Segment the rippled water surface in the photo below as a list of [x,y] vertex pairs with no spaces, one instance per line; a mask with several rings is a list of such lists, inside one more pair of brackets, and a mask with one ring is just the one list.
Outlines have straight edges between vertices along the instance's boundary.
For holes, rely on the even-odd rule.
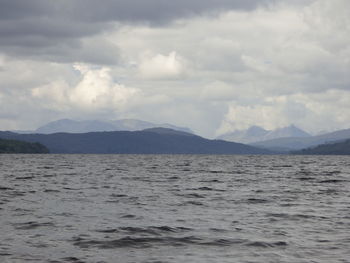
[[151,155],[0,155],[0,262],[158,262],[326,262],[350,262],[350,157],[330,156],[261,156]]

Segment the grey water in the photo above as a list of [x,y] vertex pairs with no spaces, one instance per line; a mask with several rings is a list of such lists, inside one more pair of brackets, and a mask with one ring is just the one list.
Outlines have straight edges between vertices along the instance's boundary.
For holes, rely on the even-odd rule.
[[0,155],[0,262],[127,262],[251,262],[306,262],[350,262],[350,156],[267,156],[163,155]]

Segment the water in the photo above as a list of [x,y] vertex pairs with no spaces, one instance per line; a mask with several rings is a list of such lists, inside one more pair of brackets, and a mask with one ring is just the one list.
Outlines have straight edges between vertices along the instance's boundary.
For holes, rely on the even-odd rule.
[[350,156],[266,156],[146,155],[0,155],[0,262],[155,262],[298,262],[350,262]]

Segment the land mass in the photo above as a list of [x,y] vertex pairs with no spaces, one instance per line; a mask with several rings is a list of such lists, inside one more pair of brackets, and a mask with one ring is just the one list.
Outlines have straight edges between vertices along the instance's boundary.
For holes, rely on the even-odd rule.
[[0,153],[48,153],[49,151],[45,146],[39,143],[27,142],[15,140],[0,139]]
[[271,154],[271,151],[239,143],[229,142],[221,140],[209,140],[193,134],[166,128],[153,128],[140,131],[125,131],[103,132],[77,133],[32,134],[21,134],[10,132],[0,132],[0,138],[20,140],[30,142],[38,142],[44,145],[49,149],[51,153],[80,153],[103,154]]
[[245,130],[236,130],[236,131],[224,134],[218,137],[218,139],[222,139],[228,141],[238,142],[242,143],[251,144],[257,142],[276,139],[278,138],[291,137],[307,137],[312,136],[294,125],[290,125],[290,126],[273,130],[266,130],[261,127],[257,126],[252,126]]
[[189,128],[176,126],[168,123],[158,124],[153,123],[141,120],[133,119],[107,120],[84,120],[80,121],[68,119],[60,119],[46,124],[40,127],[33,131],[15,131],[13,132],[28,134],[32,133],[49,134],[61,132],[70,133],[84,133],[93,132],[116,131],[135,131],[159,127],[172,129],[190,133],[194,133]]
[[330,143],[319,145],[315,147],[301,150],[293,153],[297,154],[318,155],[350,155],[350,139],[344,141],[335,143]]
[[258,142],[250,144],[252,146],[264,148],[276,151],[286,152],[293,151],[297,151],[299,150],[317,146],[322,144],[329,143],[334,143],[345,140],[350,139],[350,129],[346,129],[333,132],[315,136],[305,137],[291,137],[281,138],[270,140]]

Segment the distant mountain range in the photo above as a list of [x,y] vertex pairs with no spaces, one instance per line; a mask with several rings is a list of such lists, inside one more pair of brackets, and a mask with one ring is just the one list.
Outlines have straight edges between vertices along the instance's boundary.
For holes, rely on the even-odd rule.
[[176,130],[164,128],[153,128],[140,131],[123,131],[101,132],[79,133],[64,133],[42,134],[21,134],[10,132],[0,132],[0,138],[8,139],[12,139],[30,142],[38,142],[46,146],[50,151],[50,153],[80,153],[103,154],[198,154],[271,154],[272,152],[267,150],[239,143],[230,142],[219,140],[209,140],[193,134]]
[[299,150],[327,143],[333,143],[348,139],[350,139],[350,129],[346,129],[324,134],[315,136],[303,137],[290,137],[280,138],[264,141],[253,143],[249,145],[264,148],[277,151],[284,151]]
[[323,155],[350,155],[350,139],[336,143],[330,143],[319,145],[315,147],[310,148],[301,150],[293,153],[298,154],[304,154]]
[[299,138],[310,137],[311,135],[297,127],[291,124],[290,126],[273,130],[266,130],[258,126],[253,126],[246,130],[239,130],[219,136],[218,139],[235,142],[246,143],[251,143],[287,137],[295,137]]
[[181,127],[165,123],[163,124],[157,124],[140,120],[134,119],[125,119],[110,121],[91,120],[79,121],[68,119],[63,119],[51,122],[44,125],[33,131],[14,131],[17,133],[26,133],[24,134],[32,133],[49,134],[61,132],[70,133],[84,133],[91,132],[114,131],[133,131],[142,130],[146,129],[159,127],[172,129],[190,133],[193,133],[189,128]]

